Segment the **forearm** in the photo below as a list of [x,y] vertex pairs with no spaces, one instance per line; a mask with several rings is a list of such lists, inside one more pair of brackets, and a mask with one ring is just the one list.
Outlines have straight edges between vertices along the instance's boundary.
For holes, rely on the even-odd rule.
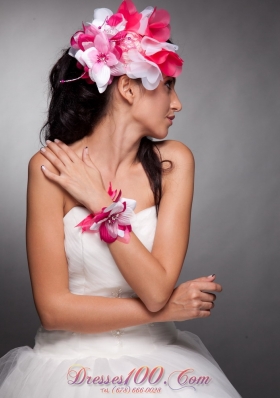
[[50,304],[41,319],[43,326],[48,330],[66,330],[81,333],[99,333],[122,328],[154,322],[161,322],[165,320],[163,311],[156,312],[150,312],[145,306],[139,298],[113,298],[97,296],[91,296],[77,295],[68,293],[53,300],[52,304]]
[[[143,244],[133,232],[130,233],[130,240],[128,244],[116,240],[112,243],[108,244],[109,249],[120,271],[127,282],[137,294],[149,310],[154,312],[159,310],[165,305],[173,290],[176,281],[172,281],[165,269],[162,265]],[[107,197],[103,197],[103,202],[107,207],[113,202],[106,193]],[[98,208],[99,205],[94,204]],[[95,207],[93,211],[95,213]]]
[[109,245],[108,246],[113,257],[120,271],[128,283],[141,299],[150,311],[157,311],[165,305],[173,290],[174,286],[171,286],[170,279],[162,265],[159,262],[147,249],[133,232],[130,235],[130,240],[129,244],[125,244],[117,240]]

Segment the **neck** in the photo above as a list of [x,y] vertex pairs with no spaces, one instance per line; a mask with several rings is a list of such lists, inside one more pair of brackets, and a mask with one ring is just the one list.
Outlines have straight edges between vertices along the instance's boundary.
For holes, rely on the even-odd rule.
[[141,138],[146,135],[135,121],[128,120],[129,116],[123,115],[118,112],[117,117],[111,114],[104,117],[91,135],[85,137],[85,142],[88,147],[90,157],[103,176],[106,176],[108,180],[113,180],[118,176],[125,175],[131,167],[135,164],[136,156],[140,143]]

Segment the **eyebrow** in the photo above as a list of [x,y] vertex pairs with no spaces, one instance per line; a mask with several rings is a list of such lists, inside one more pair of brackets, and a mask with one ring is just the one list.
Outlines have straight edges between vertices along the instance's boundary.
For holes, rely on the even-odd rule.
[[167,76],[167,80],[172,80],[174,87],[176,83],[176,78],[171,76]]

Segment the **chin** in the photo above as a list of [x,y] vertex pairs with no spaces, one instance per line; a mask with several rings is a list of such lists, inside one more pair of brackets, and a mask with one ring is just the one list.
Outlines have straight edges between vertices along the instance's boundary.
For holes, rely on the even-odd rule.
[[161,140],[167,137],[168,133],[168,129],[167,131],[159,132],[158,130],[155,134],[155,132],[149,132],[148,137],[156,140]]

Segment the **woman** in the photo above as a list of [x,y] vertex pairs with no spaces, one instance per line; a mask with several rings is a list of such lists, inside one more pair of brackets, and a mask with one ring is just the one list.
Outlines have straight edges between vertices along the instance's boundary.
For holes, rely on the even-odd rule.
[[[125,0],[114,15],[109,9],[96,9],[94,21],[72,36],[70,50],[65,52],[51,72],[52,98],[45,130],[46,146],[33,156],[29,164],[27,231],[27,254],[35,304],[42,324],[36,335],[34,348],[26,347],[15,348],[1,359],[0,396],[5,398],[36,397],[98,397],[105,393],[124,395],[179,397],[240,397],[198,337],[189,332],[178,331],[173,322],[209,316],[216,296],[222,289],[213,275],[186,282],[174,289],[182,267],[188,244],[193,193],[194,161],[191,151],[180,142],[165,140],[176,113],[182,109],[174,87],[175,78],[180,74],[183,62],[176,53],[177,47],[170,42],[169,14],[149,7],[139,14],[131,1]],[[147,137],[161,140],[156,142]]]

